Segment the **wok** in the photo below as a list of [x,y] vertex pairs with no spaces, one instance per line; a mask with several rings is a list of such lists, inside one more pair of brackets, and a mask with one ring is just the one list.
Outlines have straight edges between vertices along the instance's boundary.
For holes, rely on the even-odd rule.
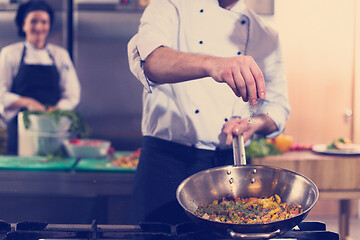
[[[221,236],[228,235],[235,239],[266,239],[276,237],[293,228],[305,218],[316,203],[319,197],[319,192],[317,186],[309,179],[293,171],[275,167],[258,165],[243,165],[237,166],[229,165],[210,169],[199,172],[187,178],[178,186],[176,194],[177,200],[190,218],[195,222],[207,228],[214,233]],[[273,196],[275,194],[279,195],[283,202],[289,203],[300,204],[303,208],[303,212],[296,216],[284,220],[267,223],[249,224],[238,224],[218,222],[204,219],[194,214],[199,204],[211,202],[216,199],[220,199],[223,197],[238,197],[242,198],[251,197],[257,197],[261,198]]]

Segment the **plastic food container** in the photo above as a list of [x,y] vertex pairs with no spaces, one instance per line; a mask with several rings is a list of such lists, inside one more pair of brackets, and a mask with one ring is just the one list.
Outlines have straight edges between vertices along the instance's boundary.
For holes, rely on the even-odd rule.
[[62,150],[63,144],[62,144],[64,140],[68,139],[71,135],[69,132],[59,133],[54,133],[34,132],[27,132],[28,139],[31,140],[27,143],[29,143],[31,151],[31,155],[46,156],[50,154],[56,154],[60,152]]
[[54,117],[42,115],[30,114],[29,116],[30,124],[28,128],[29,131],[39,132],[54,133],[61,132],[65,132],[69,130],[71,126],[72,122],[68,117],[61,117],[58,119],[54,118]]
[[99,158],[104,157],[106,156],[111,145],[111,142],[106,140],[92,139],[70,139],[72,140],[67,140],[63,141],[63,144],[67,152],[70,157],[81,158]]

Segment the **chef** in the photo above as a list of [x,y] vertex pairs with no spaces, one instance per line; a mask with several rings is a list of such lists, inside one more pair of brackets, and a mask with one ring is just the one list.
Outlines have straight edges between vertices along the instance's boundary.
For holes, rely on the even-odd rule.
[[33,0],[22,4],[18,8],[15,20],[19,35],[25,38],[25,41],[12,44],[3,48],[0,57],[0,89],[5,89],[3,100],[5,108],[5,116],[8,121],[8,154],[17,154],[17,113],[24,109],[41,111],[45,111],[53,109],[60,109],[69,110],[73,109],[78,105],[80,98],[80,86],[78,78],[72,62],[67,51],[63,48],[47,42],[48,35],[54,23],[54,14],[53,10],[45,1],[39,0]]
[[245,141],[249,141],[254,134],[273,138],[283,132],[290,110],[281,52],[277,33],[261,21],[257,15],[246,7],[243,0],[152,0],[143,14],[138,32],[128,44],[129,64],[131,70],[144,86],[143,99],[143,115],[142,124],[143,142],[140,160],[135,177],[131,223],[136,224],[142,221],[159,221],[174,224],[189,221],[176,200],[176,188],[185,178],[199,171],[222,165],[233,165],[233,154],[231,148],[232,136],[242,134]]

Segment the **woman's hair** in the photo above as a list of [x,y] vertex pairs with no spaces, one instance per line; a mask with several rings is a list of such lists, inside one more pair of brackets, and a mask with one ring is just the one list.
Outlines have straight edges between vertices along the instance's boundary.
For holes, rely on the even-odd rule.
[[54,12],[52,8],[49,4],[42,0],[31,0],[29,1],[21,4],[18,8],[17,13],[15,18],[15,22],[18,29],[18,34],[21,38],[26,36],[24,30],[23,32],[23,27],[25,19],[28,13],[39,10],[44,11],[48,13],[50,18],[50,29],[51,31],[54,21]]

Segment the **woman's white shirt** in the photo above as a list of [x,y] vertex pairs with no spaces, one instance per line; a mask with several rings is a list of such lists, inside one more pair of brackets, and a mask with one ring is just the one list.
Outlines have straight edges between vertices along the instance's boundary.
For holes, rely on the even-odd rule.
[[[67,110],[73,109],[79,104],[80,100],[81,89],[77,74],[68,52],[62,47],[48,43],[44,49],[36,49],[29,43],[25,41],[26,49],[26,54],[24,59],[24,63],[29,64],[52,65],[53,61],[49,54],[49,52],[54,59],[55,64],[60,76],[60,82],[61,98],[57,104],[60,109]],[[3,104],[5,107],[5,118],[9,120],[17,114],[20,109],[6,109],[14,102],[19,99],[19,95],[11,92],[12,83],[18,72],[24,46],[24,42],[19,42],[7,46],[2,49],[0,55],[0,89],[2,89],[3,95]]]

